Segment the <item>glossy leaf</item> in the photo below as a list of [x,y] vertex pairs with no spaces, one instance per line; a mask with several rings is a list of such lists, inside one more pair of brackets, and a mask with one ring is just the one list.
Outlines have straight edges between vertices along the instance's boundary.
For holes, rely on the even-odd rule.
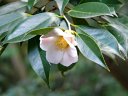
[[68,30],[68,26],[65,20],[63,20],[60,22],[60,26],[59,27],[64,29],[67,30]]
[[55,0],[57,4],[60,11],[60,14],[63,14],[64,9],[67,4],[68,4],[69,0]]
[[67,67],[60,64],[57,65],[59,66],[57,66],[59,70],[60,72],[61,70],[61,74],[64,75],[64,72],[66,72],[72,69],[75,65],[76,64],[73,64]]
[[119,50],[123,50],[122,51],[125,55],[127,58],[127,54],[128,50],[127,46],[128,40],[127,42],[128,36],[128,26],[127,26],[124,24],[120,22],[115,18],[111,18],[106,16],[102,17],[107,21],[109,22],[109,26],[110,26],[112,30],[111,31],[114,35],[120,44],[122,48]]
[[119,44],[119,49],[124,57],[127,57],[127,36],[123,34],[121,34],[123,33],[117,30],[111,26],[110,26],[105,27],[109,30],[109,33],[110,31],[112,35],[113,33],[113,35],[117,40]]
[[[1,20],[0,25],[0,39],[8,33],[10,32],[8,31],[10,31],[20,22],[25,18],[28,17],[24,14],[15,12],[15,13],[6,14],[1,16],[0,17],[0,22]],[[2,35],[2,36],[1,37],[1,35]]]
[[81,3],[90,2],[100,2],[108,4],[120,4],[119,0],[81,0],[80,4]]
[[46,27],[48,28],[43,28],[31,31],[29,34],[34,35],[44,35],[48,33],[49,32],[55,28],[53,27]]
[[128,27],[122,23],[117,20],[119,19],[113,18],[109,18],[111,17],[104,16],[103,18],[110,23],[109,24],[109,25],[118,30],[124,34],[128,36]]
[[49,79],[50,65],[48,61],[46,59],[45,55],[45,51],[44,51],[39,48],[39,41],[38,41],[34,38],[31,40],[29,40],[28,47],[28,57],[32,67],[37,74],[39,76],[46,82],[49,87]]
[[89,3],[84,3],[79,5],[75,7],[67,13],[69,14],[69,15],[73,17],[80,18],[90,18],[98,16],[107,15],[113,16],[112,15],[113,12],[110,12],[114,10],[110,10],[110,9],[106,4],[97,2],[87,2]]
[[128,26],[128,16],[127,15],[123,15],[119,18],[117,18],[119,22],[123,23],[124,24],[126,25],[124,26]]
[[109,7],[110,9],[111,14],[115,15],[114,16],[118,17],[114,8],[115,7]]
[[[121,14],[125,15],[128,15],[128,10],[127,12],[128,6],[127,7],[128,3],[128,2],[125,3],[123,0],[124,3],[119,9],[117,12],[119,12],[117,13],[123,15]],[[126,0],[126,1],[127,1],[127,0]]]
[[103,67],[107,69],[107,67],[102,54],[98,46],[94,40],[92,40],[94,39],[89,36],[84,34],[78,34],[80,35],[76,36],[76,40],[78,44],[78,47],[80,51],[85,57],[94,62]]
[[17,26],[13,32],[9,35],[7,37],[3,43],[14,43],[18,42],[25,41],[35,36],[35,35],[28,34],[30,33],[30,32],[41,28],[45,28],[51,25],[56,19],[57,18],[55,14],[47,12],[46,13],[42,13],[35,15],[32,16],[23,22],[18,26]]
[[7,13],[16,12],[16,11],[21,12],[19,11],[25,12],[27,4],[23,2],[19,1],[5,5],[1,7],[0,8],[0,15],[7,14]]
[[37,0],[28,0],[28,6],[29,10],[39,1]]
[[117,55],[118,56],[123,58],[120,53],[118,45],[118,41],[116,39],[108,30],[101,28],[99,28],[87,27],[83,25],[80,25],[76,27],[78,32],[81,32],[78,34],[87,34],[93,37],[96,41],[100,47],[102,51],[104,51],[108,53],[109,53],[109,52]]

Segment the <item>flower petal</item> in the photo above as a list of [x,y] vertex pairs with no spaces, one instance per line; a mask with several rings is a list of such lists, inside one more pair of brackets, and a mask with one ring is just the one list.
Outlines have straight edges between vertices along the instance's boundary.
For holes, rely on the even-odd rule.
[[46,57],[47,61],[51,63],[56,64],[60,63],[61,59],[62,59],[63,55],[64,52],[60,50],[59,50],[54,46],[53,46],[47,50],[46,53]]
[[73,47],[77,45],[77,42],[76,42],[74,37],[64,37],[63,35],[63,37],[69,45],[71,47]]
[[79,58],[78,57],[77,50],[75,46],[71,47],[70,46],[67,50],[67,52],[70,56],[75,57]]
[[[67,41],[68,44],[71,46],[73,46],[73,45],[76,46],[77,45],[77,42],[76,43],[75,36],[68,32],[69,30],[68,31],[67,30],[64,32],[63,38]],[[67,31],[67,32],[66,31]]]
[[43,35],[40,37],[40,48],[43,50],[47,51],[49,48],[50,47],[52,47],[54,45],[57,38],[55,37],[50,37],[44,38]]
[[73,50],[69,48],[69,50],[65,51],[62,59],[60,62],[61,64],[65,66],[69,66],[74,63],[78,61],[78,57],[76,49],[73,49]]
[[59,28],[55,28],[43,37],[46,37],[44,38],[48,37],[52,37],[55,36],[53,37],[60,36],[64,36],[65,33]]

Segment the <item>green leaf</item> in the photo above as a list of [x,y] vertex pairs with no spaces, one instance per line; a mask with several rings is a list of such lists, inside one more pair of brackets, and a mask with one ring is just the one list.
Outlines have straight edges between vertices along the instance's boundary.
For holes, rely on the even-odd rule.
[[69,0],[55,0],[57,4],[60,11],[61,16],[62,15],[64,10],[65,6],[68,4]]
[[114,35],[120,44],[121,46],[120,50],[121,50],[126,57],[127,57],[127,54],[128,50],[127,46],[128,40],[127,42],[128,36],[128,26],[127,26],[119,21],[118,20],[117,18],[112,18],[105,16],[102,18],[109,22],[109,26],[110,26],[108,29],[108,31],[110,27],[111,32],[114,34]]
[[[34,35],[45,35],[46,34],[55,28],[56,27],[49,27],[45,28],[41,28],[36,30],[31,31],[29,34]],[[64,21],[60,22],[60,26],[57,27],[67,30],[68,30],[68,28],[66,22],[63,20]]]
[[127,27],[128,25],[128,16],[124,15],[120,16],[122,17],[117,18],[119,22],[120,22],[126,25]]
[[28,0],[28,8],[29,10],[40,0]]
[[109,52],[115,54],[120,57],[123,58],[120,53],[118,45],[118,41],[116,39],[108,30],[101,28],[85,27],[87,26],[82,25],[78,25],[76,28],[77,32],[79,32],[79,34],[87,34],[94,38],[96,42],[97,42],[101,49],[101,50],[106,52],[109,53]]
[[118,1],[120,0],[81,0],[80,4],[81,3],[90,2],[100,2],[108,4],[118,4],[122,3]]
[[59,27],[64,29],[67,30],[68,30],[68,26],[65,20],[62,20],[59,25],[61,25]]
[[48,33],[49,32],[55,28],[53,27],[46,27],[48,28],[43,28],[31,31],[29,34],[34,35],[44,35]]
[[125,35],[127,35],[128,37],[128,26],[124,25],[123,23],[119,22],[117,18],[113,18],[105,16],[103,18],[110,23],[109,24],[109,25],[121,32]]
[[[3,38],[3,36],[5,37],[7,33],[8,35],[9,31],[11,31],[18,23],[21,22],[24,18],[28,17],[25,14],[22,14],[22,13],[17,13],[16,11],[15,13],[5,14],[5,15],[2,15],[0,16],[0,21],[2,21],[0,22],[0,40]],[[3,36],[1,36],[2,34]],[[4,35],[3,34],[4,34]]]
[[96,43],[90,36],[83,34],[78,34],[80,35],[76,36],[76,40],[78,44],[79,45],[77,45],[80,51],[85,57],[99,65],[107,69],[107,66],[104,60],[104,58],[100,50],[100,49]]
[[76,64],[73,64],[67,67],[60,64],[57,65],[59,66],[57,66],[59,70],[60,72],[61,70],[61,74],[64,75],[64,72],[66,72],[72,69],[75,65]]
[[39,47],[39,41],[38,41],[34,38],[31,40],[29,40],[28,47],[28,57],[32,67],[37,74],[39,76],[46,82],[49,87],[49,79],[50,65],[48,61],[47,62],[45,55],[46,57],[45,51],[41,50]]
[[45,28],[49,26],[55,21],[57,20],[57,18],[55,14],[54,13],[44,12],[46,13],[42,13],[35,15],[34,15],[27,19],[15,28],[11,34],[7,36],[7,37],[4,41],[3,43],[13,43],[25,41],[29,39],[34,37],[35,36],[37,35],[33,35],[29,34],[30,32],[41,28]]
[[127,0],[118,0],[121,2],[126,4],[127,2]]
[[126,35],[122,34],[123,33],[117,30],[111,26],[110,26],[105,27],[109,30],[109,33],[110,31],[112,35],[113,33],[113,35],[117,40],[119,44],[117,45],[119,45],[119,49],[124,57],[127,57],[127,39]]
[[89,3],[84,3],[79,5],[75,7],[67,13],[69,14],[69,15],[73,17],[80,18],[90,18],[98,16],[107,15],[113,16],[112,15],[113,12],[110,12],[114,10],[110,10],[110,9],[106,4],[97,2],[87,2]]
[[118,1],[120,0],[98,0],[100,1],[107,4],[120,4],[122,3]]
[[27,4],[23,2],[19,1],[5,5],[1,7],[0,8],[0,15],[7,14],[7,13],[16,12],[16,11],[21,12],[19,11],[25,12]]
[[[127,9],[128,9],[128,6],[127,6],[128,5],[128,2],[125,3],[124,1],[123,5],[119,8],[119,10],[117,11],[119,15],[119,14],[122,15],[123,14],[123,15],[127,15],[128,16],[128,12]],[[126,0],[127,1],[127,0]]]
[[116,15],[114,16],[118,17],[114,8],[115,7],[110,7],[110,10],[111,14]]

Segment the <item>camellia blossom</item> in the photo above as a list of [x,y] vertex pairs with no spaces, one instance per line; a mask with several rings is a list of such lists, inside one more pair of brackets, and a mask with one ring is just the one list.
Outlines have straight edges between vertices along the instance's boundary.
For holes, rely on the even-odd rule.
[[60,29],[58,28],[56,28],[54,29],[46,35],[42,35],[40,38],[40,47],[41,49],[46,51],[46,58],[48,62],[55,64],[59,64],[59,63],[65,66],[69,66],[74,63],[78,61],[78,56],[77,51],[75,46],[77,45],[76,41],[75,40],[74,35],[72,35],[69,31],[69,30],[64,32]]

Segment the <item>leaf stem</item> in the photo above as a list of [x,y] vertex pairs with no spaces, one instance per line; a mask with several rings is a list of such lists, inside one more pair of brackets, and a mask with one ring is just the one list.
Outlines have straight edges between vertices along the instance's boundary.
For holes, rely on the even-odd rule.
[[67,23],[69,30],[71,30],[71,28],[70,24],[71,24],[68,19],[67,19],[65,15],[63,15],[63,16]]

